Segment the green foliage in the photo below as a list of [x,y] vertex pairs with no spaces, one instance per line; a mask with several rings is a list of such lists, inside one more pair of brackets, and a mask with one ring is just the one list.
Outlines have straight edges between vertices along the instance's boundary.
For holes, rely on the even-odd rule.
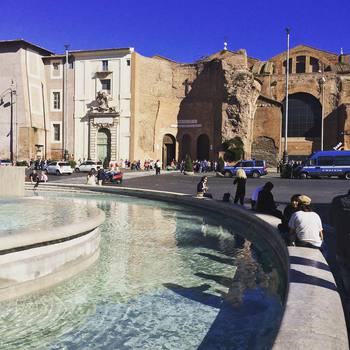
[[190,155],[186,155],[185,164],[185,171],[188,172],[193,172],[193,166],[192,161]]
[[244,152],[244,146],[243,142],[240,137],[237,136],[233,138],[228,140],[225,140],[222,145],[223,149],[225,152],[224,157],[226,161],[230,162],[237,161],[243,158]]
[[16,161],[16,166],[28,166],[28,162],[24,160],[20,161]]
[[72,168],[75,169],[77,163],[75,163],[77,162],[73,160],[69,160],[69,163]]
[[218,172],[222,172],[224,168],[225,163],[223,157],[219,157],[218,162]]

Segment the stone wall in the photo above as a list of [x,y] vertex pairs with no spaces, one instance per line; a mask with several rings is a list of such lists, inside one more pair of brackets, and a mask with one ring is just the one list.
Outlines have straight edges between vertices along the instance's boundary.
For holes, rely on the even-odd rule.
[[223,141],[237,136],[241,137],[244,143],[246,156],[250,156],[253,131],[253,122],[256,106],[256,101],[260,92],[260,85],[248,68],[247,54],[243,49],[237,52],[222,51],[193,64],[181,64],[159,57],[147,58],[135,53],[134,63],[133,90],[133,156],[138,159],[162,159],[163,138],[168,133],[176,139],[176,159],[184,155],[181,151],[183,138],[187,137],[190,141],[190,151],[192,159],[196,159],[198,154],[197,147],[198,138],[202,135],[206,135],[209,141],[208,158],[213,159],[218,157]]
[[7,197],[20,197],[24,196],[25,192],[25,185],[24,187],[25,179],[25,167],[7,166],[0,166],[0,197],[4,198]]

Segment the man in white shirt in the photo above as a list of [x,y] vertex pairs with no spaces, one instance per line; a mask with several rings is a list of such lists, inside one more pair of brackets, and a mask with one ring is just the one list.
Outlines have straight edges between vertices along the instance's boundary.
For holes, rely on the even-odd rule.
[[313,248],[318,249],[321,247],[323,239],[323,229],[321,220],[318,214],[312,211],[311,206],[311,199],[304,195],[298,196],[298,200],[300,211],[294,213],[291,217],[288,224],[289,228],[289,232],[290,236],[296,235],[296,239],[295,243],[297,246]]

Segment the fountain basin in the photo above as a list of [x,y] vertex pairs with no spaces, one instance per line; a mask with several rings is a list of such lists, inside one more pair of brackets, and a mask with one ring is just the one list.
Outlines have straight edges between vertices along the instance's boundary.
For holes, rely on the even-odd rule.
[[[49,220],[46,225],[34,228],[9,229],[0,231],[1,244],[0,255],[0,301],[11,299],[45,288],[49,287],[73,276],[92,264],[99,256],[100,233],[98,227],[104,220],[105,216],[103,211],[97,208],[88,208],[81,208],[85,215],[72,220],[67,219],[67,223],[52,225]],[[31,201],[30,205],[34,213],[37,201],[26,198],[25,202]],[[64,206],[64,201],[59,201],[57,206]]]

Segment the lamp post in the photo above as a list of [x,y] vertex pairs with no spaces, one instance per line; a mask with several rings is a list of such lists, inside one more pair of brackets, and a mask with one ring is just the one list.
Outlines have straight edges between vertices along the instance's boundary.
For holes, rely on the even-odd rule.
[[324,85],[326,81],[324,74],[323,64],[321,62],[321,69],[319,72],[322,74],[320,79],[319,81],[321,92],[321,134],[320,146],[320,150],[323,151],[324,147]]
[[288,95],[289,75],[289,56],[290,36],[290,28],[286,27],[287,41],[287,52],[286,69],[285,90],[285,128],[284,143],[283,162],[284,164],[288,163],[288,150],[287,152],[288,146],[288,140],[287,142],[288,136],[288,105],[289,99]]
[[63,124],[63,157],[66,161],[68,158],[69,153],[68,150],[68,85],[67,87],[68,81],[68,50],[69,46],[70,45],[66,44],[64,46],[65,50],[65,54],[64,77],[64,103]]

